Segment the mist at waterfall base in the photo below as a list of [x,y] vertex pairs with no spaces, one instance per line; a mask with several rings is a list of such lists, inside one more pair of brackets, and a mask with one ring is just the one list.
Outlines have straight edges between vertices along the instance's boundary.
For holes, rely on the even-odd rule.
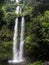
[[[21,24],[21,31],[20,36],[20,40],[19,51],[17,47],[18,45],[18,37],[17,39],[18,35],[18,25],[19,21],[18,23],[18,18],[16,18],[15,23],[14,31],[13,44],[13,59],[8,61],[10,63],[19,63],[24,61],[23,54],[24,41],[24,23],[25,25],[24,17],[22,17]],[[16,8],[16,12],[17,14],[20,13],[20,15],[22,11],[21,10],[20,6],[17,6]],[[19,0],[16,0],[16,3],[19,3]]]

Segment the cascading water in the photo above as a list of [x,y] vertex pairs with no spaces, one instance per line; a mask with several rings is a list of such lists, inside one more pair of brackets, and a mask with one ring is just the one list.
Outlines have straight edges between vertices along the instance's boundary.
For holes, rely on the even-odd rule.
[[[18,33],[18,18],[16,18],[15,23],[14,31],[13,44],[13,60],[10,60],[7,62],[12,63],[18,63],[23,61],[23,53],[24,41],[24,26],[25,20],[24,22],[24,17],[22,17],[21,24],[21,29],[20,40],[19,51],[17,47],[18,45],[18,39],[17,41]],[[22,12],[22,10],[19,5],[18,7],[17,5],[16,10],[16,14],[17,14]],[[16,3],[19,3],[19,0],[16,0]]]
[[17,59],[18,55],[17,44],[19,42],[17,42],[18,30],[18,19],[17,17],[15,21],[15,25],[14,32],[15,30],[13,40],[14,41],[13,44],[13,59],[14,61],[18,59],[18,57]]
[[20,47],[19,54],[21,61],[23,58],[23,53],[24,41],[24,30],[25,26],[24,28],[25,21],[24,23],[24,17],[22,17],[21,25],[21,29],[20,40]]

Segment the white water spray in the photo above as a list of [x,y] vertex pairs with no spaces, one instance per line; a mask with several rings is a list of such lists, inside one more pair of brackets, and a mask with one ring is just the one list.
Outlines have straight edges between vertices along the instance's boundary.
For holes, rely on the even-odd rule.
[[[17,47],[18,45],[18,39],[17,41],[18,37],[17,39],[18,35],[18,18],[16,18],[15,23],[14,31],[13,44],[13,59],[8,61],[10,63],[18,63],[23,61],[24,60],[23,57],[23,53],[24,41],[24,27],[25,29],[24,23],[25,25],[24,17],[22,17],[21,24],[21,31],[20,36],[20,40],[19,51]],[[19,5],[18,7],[17,5],[16,10],[16,14],[23,12],[22,11],[22,10]],[[16,3],[19,3],[19,0],[16,0]]]

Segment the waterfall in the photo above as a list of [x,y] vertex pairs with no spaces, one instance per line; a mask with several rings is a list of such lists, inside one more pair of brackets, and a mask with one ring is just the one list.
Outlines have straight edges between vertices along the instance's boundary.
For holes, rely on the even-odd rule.
[[14,33],[13,42],[14,40],[13,45],[13,60],[17,60],[18,58],[17,59],[18,55],[17,44],[19,42],[17,42],[18,30],[18,18],[16,18],[15,22]]
[[16,3],[19,3],[19,0],[16,0]]
[[20,59],[23,59],[23,53],[24,41],[24,26],[25,22],[24,21],[24,17],[22,17],[21,25],[21,29],[20,40],[20,49],[19,53],[20,55]]
[[[8,61],[10,63],[18,63],[23,61],[24,60],[23,56],[23,52],[24,42],[24,27],[25,29],[24,23],[25,25],[24,17],[22,17],[21,24],[21,31],[20,36],[20,40],[19,51],[17,47],[18,45],[18,37],[17,39],[18,35],[18,18],[16,18],[15,23],[14,31],[13,44],[13,59]],[[18,14],[22,12],[22,10],[20,6],[17,6],[16,9],[16,14]],[[19,3],[19,0],[16,0],[16,3]]]

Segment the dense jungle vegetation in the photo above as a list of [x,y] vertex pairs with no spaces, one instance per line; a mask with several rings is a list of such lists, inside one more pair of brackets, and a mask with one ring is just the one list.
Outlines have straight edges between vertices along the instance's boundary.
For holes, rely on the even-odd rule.
[[[9,58],[10,60],[12,56],[12,52],[13,40],[13,35],[14,31],[15,19],[17,17],[19,17],[19,32],[17,33],[20,33],[20,22],[21,16],[24,16],[25,18],[25,43],[24,47],[25,45],[24,49],[25,53],[24,51],[25,58],[26,56],[30,61],[31,59],[31,63],[27,64],[30,65],[42,65],[43,61],[46,61],[44,60],[48,61],[49,59],[49,0],[26,0],[28,1],[25,0],[19,4],[15,3],[15,0],[14,2],[10,2],[10,0],[0,0],[0,65],[7,65],[7,62]],[[18,16],[16,13],[15,15],[15,8],[18,6],[16,5],[20,5],[21,8],[22,6],[23,12],[21,15],[19,12]],[[19,40],[19,35],[18,38]]]

